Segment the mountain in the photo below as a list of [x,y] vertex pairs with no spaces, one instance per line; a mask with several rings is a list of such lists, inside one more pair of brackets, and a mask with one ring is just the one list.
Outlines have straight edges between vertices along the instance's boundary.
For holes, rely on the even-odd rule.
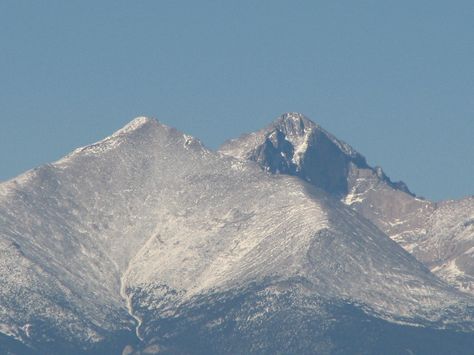
[[[76,150],[59,161],[32,170],[0,185],[0,352],[14,354],[114,353],[229,354],[267,353],[376,354],[427,354],[446,353],[469,354],[474,347],[474,299],[444,282],[365,217],[339,200],[351,193],[352,185],[325,181],[319,166],[305,180],[286,174],[271,174],[252,162],[208,150],[196,139],[148,118],[140,117],[100,142]],[[341,143],[341,148],[354,159],[347,163],[372,171],[359,156]],[[382,176],[379,181],[395,191],[411,197],[405,187]],[[329,169],[341,171],[343,158]]]
[[413,194],[403,182],[393,182],[388,178],[380,167],[370,167],[363,156],[345,142],[339,140],[300,113],[288,113],[283,115],[264,129],[227,142],[219,149],[223,154],[246,160],[257,162],[263,169],[269,172],[296,176],[326,191],[368,219],[400,245],[414,255],[440,277],[462,290],[474,294],[474,203],[474,198],[437,203],[422,199]]
[[427,223],[427,230],[417,243],[417,247],[414,252],[418,259],[430,268],[433,272],[463,291],[474,294],[474,197],[468,197],[463,199],[455,201],[445,201],[437,204],[437,208],[430,216]]

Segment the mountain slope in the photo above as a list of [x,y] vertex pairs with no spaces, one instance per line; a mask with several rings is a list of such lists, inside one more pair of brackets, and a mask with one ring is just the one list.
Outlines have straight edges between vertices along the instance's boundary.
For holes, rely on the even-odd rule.
[[470,249],[474,244],[474,232],[469,221],[474,218],[474,209],[472,199],[437,204],[417,197],[411,192],[403,182],[392,182],[379,167],[370,167],[363,156],[347,144],[339,140],[303,115],[296,113],[287,113],[262,130],[226,142],[220,149],[223,154],[246,160],[255,161],[267,171],[296,176],[328,192],[368,219],[394,240],[425,263],[434,272],[442,278],[464,291],[474,292],[474,260]]
[[[254,164],[209,151],[197,140],[149,118],[138,118],[103,141],[77,150],[59,161],[28,172],[0,186],[0,238],[2,257],[0,261],[0,332],[7,336],[0,345],[13,352],[23,344],[36,353],[146,351],[229,353],[274,352],[274,346],[282,346],[281,351],[336,353],[349,349],[350,344],[336,334],[348,326],[352,343],[368,332],[371,336],[357,344],[362,353],[373,353],[392,336],[400,339],[392,348],[395,353],[403,346],[429,353],[430,340],[419,346],[413,341],[421,328],[428,340],[443,339],[447,347],[459,346],[461,354],[474,346],[472,335],[474,327],[473,300],[445,284],[372,224],[322,190],[294,177],[268,174]],[[244,338],[249,348],[235,348]],[[293,339],[301,331],[305,338]]]
[[418,259],[430,267],[431,270],[463,291],[474,294],[474,196],[456,201],[448,201],[439,203],[436,210],[430,217],[427,224],[427,234],[417,243],[417,247],[414,252]]

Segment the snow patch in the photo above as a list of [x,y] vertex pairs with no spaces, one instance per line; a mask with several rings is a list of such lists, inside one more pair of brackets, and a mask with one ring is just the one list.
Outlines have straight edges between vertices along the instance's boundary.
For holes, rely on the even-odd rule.
[[134,131],[151,122],[157,122],[153,118],[143,117],[138,117],[134,119],[129,123],[122,128],[118,130],[114,133],[113,132],[112,137],[118,136]]
[[448,262],[443,264],[439,266],[437,266],[431,269],[432,272],[437,274],[441,274],[447,279],[449,279],[454,280],[460,276],[464,276],[466,274],[461,270],[460,270],[456,264],[456,260],[454,259]]
[[6,335],[14,338],[18,340],[21,340],[21,338],[18,333],[18,331],[16,327],[8,324],[2,323],[0,323],[0,333],[2,333]]

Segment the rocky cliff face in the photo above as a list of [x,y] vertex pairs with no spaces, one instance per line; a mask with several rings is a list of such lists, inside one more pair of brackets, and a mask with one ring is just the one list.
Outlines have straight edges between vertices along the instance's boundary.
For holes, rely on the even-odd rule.
[[[321,184],[317,187],[292,176],[265,172],[252,162],[209,151],[197,140],[151,119],[139,118],[103,141],[77,150],[59,161],[33,170],[0,185],[0,350],[4,353],[62,354],[67,353],[242,353],[311,353],[334,354],[355,350],[365,354],[415,352],[426,354],[450,351],[468,354],[474,346],[474,300],[443,282],[372,223],[341,201],[351,193],[350,170],[347,175],[347,191],[338,183],[320,177],[322,168],[307,173]],[[370,171],[362,157],[346,145],[328,136],[322,145],[332,152],[335,144],[341,152],[332,169],[343,172],[352,165]],[[293,158],[277,162],[274,171],[290,168],[302,174],[306,166],[302,146],[293,147]],[[292,128],[296,138],[305,128],[297,125]],[[277,147],[286,143],[274,136]],[[325,183],[329,190],[320,189]]]
[[[296,113],[286,113],[262,130],[226,142],[219,150],[224,154],[257,162],[264,169],[270,172],[296,176],[325,191],[339,199],[373,223],[394,240],[425,263],[438,275],[463,291],[474,292],[473,273],[472,269],[474,262],[470,253],[470,247],[474,240],[474,233],[469,226],[470,219],[474,218],[472,200],[456,201],[438,204],[416,197],[403,182],[393,182],[388,178],[380,167],[370,167],[364,157],[347,144],[339,140],[303,115]],[[443,248],[435,241],[443,239]],[[467,223],[468,227],[462,227]]]
[[368,165],[364,157],[347,144],[339,140],[321,127],[299,113],[288,113],[283,115],[267,127],[259,131],[226,142],[219,150],[224,154],[254,161],[267,170],[273,173],[279,172],[284,174],[295,175],[330,193],[347,197],[354,185],[353,177],[358,169],[366,171],[366,175],[371,176],[397,190],[413,195],[403,182],[392,182],[379,167],[373,168]]

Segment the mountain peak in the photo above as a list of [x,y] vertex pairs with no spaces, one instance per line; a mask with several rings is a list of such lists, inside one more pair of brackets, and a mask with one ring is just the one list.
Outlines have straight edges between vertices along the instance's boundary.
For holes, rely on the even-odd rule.
[[130,132],[135,131],[143,127],[148,125],[159,124],[157,120],[156,119],[143,116],[139,116],[141,117],[137,117],[131,121],[123,127],[111,135],[113,136],[117,136],[125,134]]
[[70,162],[78,157],[91,156],[101,156],[108,152],[122,150],[126,152],[128,147],[133,146],[142,149],[151,149],[155,151],[172,146],[176,149],[180,147],[187,151],[204,152],[208,153],[209,151],[201,142],[200,140],[184,133],[172,127],[166,125],[154,118],[141,116],[134,119],[121,128],[105,138],[97,142],[76,149],[72,152],[64,157],[53,163],[54,166],[68,165]]
[[358,169],[366,170],[368,174],[374,176],[374,182],[382,181],[397,190],[412,194],[403,182],[392,182],[383,172],[380,168],[376,169],[369,166],[364,156],[358,152],[348,144],[337,138],[301,113],[289,112],[283,114],[265,128],[258,131],[227,142],[220,148],[220,152],[237,158],[251,160],[256,162],[265,169],[273,173],[280,173],[298,176],[304,180],[331,193],[343,196],[349,193],[351,189],[351,176]]
[[318,127],[320,127],[304,115],[300,113],[292,112],[282,114],[279,118],[277,118],[271,126],[273,127],[282,129],[288,132],[292,132],[292,133],[300,135],[304,135],[308,130]]
[[220,151],[225,154],[240,158],[251,160],[256,162],[265,169],[273,173],[280,173],[299,176],[303,179],[331,193],[344,194],[348,193],[347,178],[351,163],[359,167],[368,167],[365,158],[347,144],[340,140],[300,113],[290,112],[282,115],[267,127],[259,131],[228,142],[221,147]]
[[[204,149],[196,139],[147,117],[139,117],[100,142],[79,149],[67,158],[32,171],[9,185],[0,184],[0,353],[147,353],[151,352],[182,353],[392,353],[410,352],[415,343],[417,353],[470,353],[474,346],[473,299],[452,290],[351,207],[359,206],[392,228],[407,222],[406,218],[423,208],[420,202],[405,204],[383,182],[385,174],[378,168],[363,167],[364,161],[343,152],[344,144],[302,115],[293,113],[283,115],[267,128],[236,141],[233,149],[242,152],[268,170],[293,175],[351,202],[350,207],[294,178],[275,177],[259,172],[254,164],[227,158]],[[445,275],[456,277],[466,269],[466,277],[456,279],[468,283],[469,251],[473,247],[463,242],[473,224],[468,203],[458,207],[446,206],[443,213],[463,214],[462,255],[458,264],[447,258],[435,266]],[[442,351],[420,350],[420,335],[430,346],[433,340],[445,346]],[[451,217],[439,234],[460,229]],[[408,225],[416,232],[431,225],[424,223]],[[431,255],[439,256],[439,243],[434,243]],[[462,349],[446,349],[465,340]],[[400,235],[400,230],[390,229],[391,235]],[[397,349],[387,348],[386,344],[398,344]]]

